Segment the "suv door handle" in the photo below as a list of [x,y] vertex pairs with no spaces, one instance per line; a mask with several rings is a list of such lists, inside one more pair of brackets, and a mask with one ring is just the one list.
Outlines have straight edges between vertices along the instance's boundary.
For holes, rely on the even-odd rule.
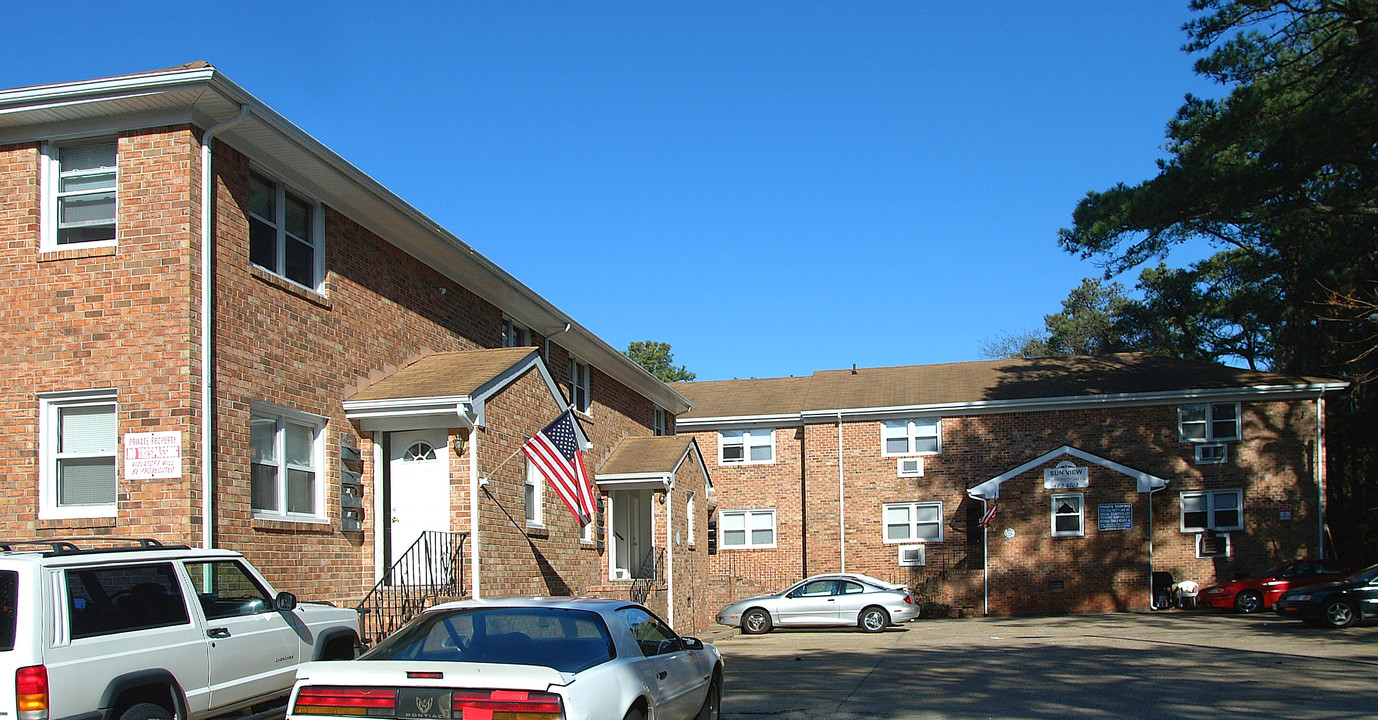
[[206,633],[209,638],[220,639],[229,638],[231,634],[228,628],[222,628],[211,628]]

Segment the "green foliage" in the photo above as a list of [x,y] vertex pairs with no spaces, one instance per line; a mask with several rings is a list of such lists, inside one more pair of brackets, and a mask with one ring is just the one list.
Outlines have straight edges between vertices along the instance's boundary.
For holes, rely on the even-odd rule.
[[1337,545],[1355,561],[1378,559],[1378,409],[1373,401],[1373,381],[1378,378],[1378,321],[1367,308],[1378,307],[1378,0],[1192,0],[1199,15],[1186,25],[1188,50],[1199,54],[1196,71],[1229,89],[1221,99],[1187,98],[1167,128],[1166,156],[1153,179],[1087,194],[1074,210],[1072,227],[1059,231],[1059,243],[1070,252],[1100,261],[1112,275],[1164,256],[1187,239],[1205,238],[1220,252],[1188,269],[1148,268],[1139,278],[1143,301],[1128,305],[1115,324],[1122,346],[1202,359],[1243,358],[1252,366],[1298,374],[1340,376],[1352,382],[1348,397],[1332,403],[1330,508]]
[[674,367],[670,344],[652,341],[635,341],[630,343],[624,354],[663,382],[669,383],[695,380],[696,374],[687,370],[685,366]]

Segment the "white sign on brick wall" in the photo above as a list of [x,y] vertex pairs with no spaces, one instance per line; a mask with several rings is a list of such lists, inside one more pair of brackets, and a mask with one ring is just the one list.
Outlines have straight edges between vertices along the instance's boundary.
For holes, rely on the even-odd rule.
[[147,433],[129,433],[124,436],[125,479],[159,479],[178,478],[182,476],[182,431],[167,431]]
[[1085,488],[1089,486],[1089,475],[1087,467],[1079,467],[1068,461],[1061,461],[1056,467],[1044,469],[1044,489],[1066,489]]

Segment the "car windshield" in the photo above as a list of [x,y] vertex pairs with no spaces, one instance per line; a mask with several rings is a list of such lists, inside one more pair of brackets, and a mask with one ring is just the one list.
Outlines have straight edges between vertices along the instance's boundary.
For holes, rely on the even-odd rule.
[[1367,567],[1356,572],[1349,576],[1349,580],[1364,582],[1372,582],[1378,579],[1378,563]]
[[0,651],[9,651],[13,650],[16,635],[17,615],[17,592],[18,576],[16,572],[10,571],[0,571]]
[[548,607],[475,607],[432,612],[418,618],[362,656],[360,660],[398,660],[495,663],[549,667],[562,672],[576,673],[615,658],[615,649],[607,627],[599,614],[584,610]]
[[1261,572],[1247,574],[1242,577],[1252,579],[1270,578],[1279,574],[1291,563],[1284,563],[1267,569]]

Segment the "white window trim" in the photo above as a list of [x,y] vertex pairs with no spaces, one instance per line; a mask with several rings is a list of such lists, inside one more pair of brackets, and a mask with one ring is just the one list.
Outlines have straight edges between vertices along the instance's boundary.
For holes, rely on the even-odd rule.
[[[1207,530],[1224,531],[1235,531],[1244,529],[1244,501],[1242,489],[1235,488],[1183,491],[1179,494],[1179,528],[1182,533],[1199,533]],[[1237,525],[1216,527],[1213,523],[1216,511],[1214,497],[1219,494],[1230,493],[1236,495],[1239,520]],[[1188,497],[1204,497],[1206,501],[1206,509],[1207,527],[1188,526],[1185,521],[1184,500]]]
[[[276,232],[275,252],[279,270],[275,271],[250,261],[251,265],[275,277],[320,294],[325,275],[325,215],[323,203],[318,199],[283,180],[277,175],[254,164],[249,170],[275,185],[275,209],[277,217],[271,220]],[[312,209],[311,225],[313,253],[313,285],[304,285],[286,276],[286,197],[288,192],[311,205]],[[246,209],[246,223],[253,213]]]
[[[1194,403],[1178,407],[1178,420],[1179,442],[1188,443],[1215,443],[1238,442],[1242,440],[1241,413],[1240,403]],[[1187,438],[1184,431],[1183,409],[1190,407],[1200,407],[1205,406],[1205,438]],[[1215,406],[1232,405],[1234,409],[1234,432],[1232,437],[1217,437],[1214,433],[1214,412]]]
[[[525,523],[526,527],[541,529],[545,528],[544,517],[544,495],[545,479],[539,470],[531,461],[527,460],[523,491]],[[530,502],[526,501],[525,490],[528,486],[533,488]]]
[[[1050,530],[1053,537],[1084,537],[1086,533],[1086,510],[1084,493],[1060,493],[1052,495],[1050,505]],[[1067,497],[1078,497],[1078,513],[1080,529],[1076,531],[1059,531],[1056,525],[1057,515],[1056,508],[1058,500]]]
[[502,322],[502,347],[524,347],[531,346],[532,333],[531,329],[505,315]]
[[[772,508],[758,508],[754,509],[719,510],[718,530],[719,534],[718,543],[719,552],[726,550],[743,550],[772,549],[777,547],[778,541],[778,530],[776,510]],[[727,544],[724,539],[727,531],[724,527],[723,518],[728,515],[743,515],[745,522],[745,543],[740,545]],[[750,520],[753,515],[769,515],[772,540],[769,544],[754,544],[752,538],[752,529]]]
[[[742,430],[718,431],[718,460],[720,465],[761,465],[776,464],[776,430],[744,429]],[[734,446],[739,443],[726,443],[726,436],[730,433],[741,433],[741,444],[743,451],[742,460],[727,460],[724,456],[724,448],[730,445]],[[751,460],[750,448],[768,446],[770,450],[770,458],[766,460]],[[749,439],[764,436],[765,432],[769,432],[769,442],[752,444]]]
[[[326,492],[327,474],[325,470],[325,445],[327,418],[260,401],[251,401],[250,406],[250,417],[276,418],[279,425],[275,439],[278,444],[279,469],[285,468],[285,434],[281,427],[287,420],[299,424],[312,426],[314,434],[312,456],[316,475],[315,490],[315,505],[317,512],[312,514],[287,512],[287,477],[285,471],[279,474],[278,498],[280,510],[267,510],[252,507],[252,497],[250,503],[252,515],[256,518],[294,522],[329,523],[329,511],[326,504]],[[252,465],[252,458],[245,458]]]
[[[102,136],[58,141],[46,141],[42,144],[40,164],[40,251],[44,253],[83,248],[117,247],[119,236],[120,199],[118,190],[120,175],[118,168],[118,139]],[[60,185],[59,149],[65,146],[106,143],[111,141],[116,142],[115,240],[80,243],[58,244],[57,196]]]
[[[570,389],[570,403],[574,410],[583,415],[590,416],[593,405],[591,390],[592,366],[576,358],[571,358],[569,379]],[[581,408],[579,401],[579,393],[582,389],[585,402]],[[582,384],[579,383],[579,370],[582,366],[584,370]]]
[[[39,444],[41,461],[39,491],[39,509],[38,516],[39,520],[116,517],[118,510],[118,497],[121,480],[118,445],[120,445],[119,412],[115,389],[54,393],[40,395],[40,429]],[[116,501],[109,504],[72,506],[58,505],[57,448],[59,408],[113,404],[116,418],[115,477]]]
[[696,534],[695,535],[696,512],[696,500],[694,492],[689,492],[686,504],[687,534],[687,544],[691,547],[695,546]]
[[[904,420],[884,421],[880,423],[880,428],[882,457],[920,456],[939,455],[942,451],[942,425],[941,418],[914,418]],[[905,452],[889,452],[886,447],[887,436],[886,431],[888,426],[900,424],[905,422],[906,426],[904,436],[907,441],[907,448]],[[918,451],[914,450],[916,439],[920,437],[931,437],[927,435],[919,435],[917,431],[920,422],[924,423],[933,422],[938,447],[936,451]]]
[[[902,544],[907,545],[938,542],[944,542],[945,536],[943,505],[942,501],[913,501],[915,502],[887,503],[882,506],[881,529],[883,544],[890,545]],[[903,538],[896,538],[892,539],[888,537],[888,523],[885,516],[889,509],[905,507],[910,509],[909,537]],[[938,518],[936,522],[939,535],[935,538],[918,538],[916,532],[919,525],[927,525],[932,523],[920,523],[917,519],[917,509],[923,506],[937,507],[938,513]]]
[[668,428],[667,411],[659,406],[655,406],[653,416],[653,432],[655,436],[664,436],[668,434]]

